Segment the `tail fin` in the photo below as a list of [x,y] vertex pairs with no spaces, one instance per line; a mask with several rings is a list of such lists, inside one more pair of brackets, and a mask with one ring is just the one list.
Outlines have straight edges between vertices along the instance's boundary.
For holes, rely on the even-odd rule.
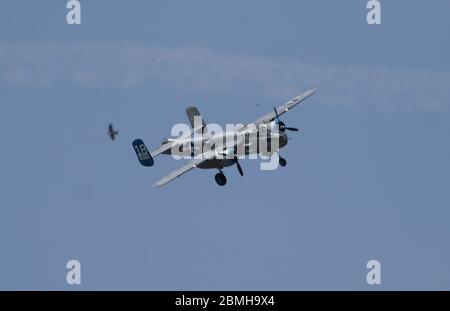
[[198,124],[194,124],[195,117],[196,119],[201,118],[202,122],[202,127],[203,129],[206,125],[206,124],[197,108],[193,106],[186,108],[186,113],[191,124],[192,128],[198,127],[200,125]]
[[139,161],[141,165],[149,167],[154,165],[154,161],[151,155],[143,141],[140,139],[135,139],[132,144],[137,156]]

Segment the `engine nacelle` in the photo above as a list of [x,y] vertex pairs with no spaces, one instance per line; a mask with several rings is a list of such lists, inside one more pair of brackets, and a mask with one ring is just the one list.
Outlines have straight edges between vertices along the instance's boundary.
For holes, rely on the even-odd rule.
[[281,121],[275,121],[277,120],[270,122],[270,129],[271,133],[282,132],[284,132],[286,128],[285,123]]

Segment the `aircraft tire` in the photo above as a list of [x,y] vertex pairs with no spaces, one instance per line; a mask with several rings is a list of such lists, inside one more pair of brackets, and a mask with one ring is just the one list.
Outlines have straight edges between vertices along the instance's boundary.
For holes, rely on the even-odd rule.
[[218,173],[215,175],[215,179],[216,183],[220,186],[222,186],[226,185],[227,180],[224,174],[222,173]]

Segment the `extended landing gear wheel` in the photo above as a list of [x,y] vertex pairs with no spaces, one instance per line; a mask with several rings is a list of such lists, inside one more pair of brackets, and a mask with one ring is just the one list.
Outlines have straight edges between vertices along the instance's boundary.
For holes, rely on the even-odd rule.
[[285,167],[287,164],[287,163],[286,159],[285,159],[281,157],[279,159],[279,164],[281,167]]
[[217,173],[215,176],[215,180],[218,185],[223,186],[226,184],[227,180],[224,174],[222,173]]

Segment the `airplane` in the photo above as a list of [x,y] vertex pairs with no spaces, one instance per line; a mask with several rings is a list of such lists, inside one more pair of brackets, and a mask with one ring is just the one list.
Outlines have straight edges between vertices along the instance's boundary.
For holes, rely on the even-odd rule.
[[112,124],[110,123],[108,127],[108,135],[113,141],[115,140],[115,136],[119,134],[118,131],[115,131]]
[[[175,150],[190,154],[188,163],[167,175],[152,185],[155,189],[166,184],[195,168],[206,169],[218,169],[219,171],[215,176],[216,183],[221,187],[228,183],[222,169],[236,164],[240,176],[244,175],[242,167],[239,162],[239,158],[243,155],[258,154],[272,155],[287,145],[288,139],[286,131],[298,131],[298,128],[288,127],[280,120],[280,116],[287,112],[314,94],[318,88],[313,88],[299,95],[283,105],[275,107],[273,111],[261,117],[251,124],[242,124],[231,131],[212,136],[208,134],[208,126],[201,116],[197,108],[192,106],[185,110],[191,125],[190,131],[174,139],[164,139],[160,146],[150,153],[142,139],[136,139],[131,143],[141,165],[147,167],[154,166],[154,157],[163,154],[173,155]],[[262,135],[262,138],[267,140],[269,147],[272,142],[278,142],[277,150],[263,150],[259,143],[252,143],[249,138],[251,134]],[[284,167],[288,162],[279,155],[279,166]],[[234,137],[231,142],[225,138]],[[204,152],[205,146],[209,146],[208,150]]]

